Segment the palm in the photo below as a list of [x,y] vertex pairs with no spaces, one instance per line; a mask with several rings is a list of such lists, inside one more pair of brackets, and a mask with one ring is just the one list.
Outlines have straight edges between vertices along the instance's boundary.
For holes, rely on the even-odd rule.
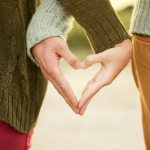
[[101,67],[97,73],[94,76],[87,84],[84,90],[83,91],[81,99],[80,99],[78,108],[80,109],[80,115],[84,115],[83,114],[92,97],[102,88],[107,85],[111,84],[113,81],[122,70],[128,63],[132,55],[132,49],[131,42],[128,38],[126,43],[123,42],[115,46],[115,47],[98,54],[89,56],[87,58],[84,62],[81,67],[82,69],[86,69],[87,68],[95,63],[101,63]]

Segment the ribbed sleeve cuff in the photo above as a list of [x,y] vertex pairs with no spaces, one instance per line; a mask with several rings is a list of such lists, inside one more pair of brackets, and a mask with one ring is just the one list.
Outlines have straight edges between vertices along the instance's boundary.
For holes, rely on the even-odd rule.
[[27,54],[37,66],[39,66],[33,54],[32,53],[32,47],[43,40],[50,37],[57,36],[61,38],[65,41],[66,41],[67,35],[68,33],[71,29],[73,25],[72,24],[72,23],[74,19],[63,5],[57,0],[43,0],[35,13],[32,18],[28,26],[28,28],[26,34],[27,53]]
[[131,38],[125,29],[123,25],[119,19],[109,0],[95,0],[97,1],[89,0],[59,0],[68,10],[78,23],[84,28],[86,33],[95,53],[98,53],[103,51],[114,46],[119,43],[126,39],[131,39]]
[[131,22],[129,33],[131,34],[136,33],[141,34],[150,35],[150,24],[149,26],[150,22],[150,0],[136,0],[136,1],[133,12]]

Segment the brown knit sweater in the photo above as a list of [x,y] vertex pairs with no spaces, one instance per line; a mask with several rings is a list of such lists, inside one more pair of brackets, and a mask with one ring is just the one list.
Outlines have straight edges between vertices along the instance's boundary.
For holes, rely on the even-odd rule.
[[92,47],[94,52],[97,53],[101,52],[107,49],[112,47],[117,44],[121,42],[125,39],[131,39],[118,17],[109,0],[58,0],[66,7],[70,13],[75,19],[84,29],[87,35]]

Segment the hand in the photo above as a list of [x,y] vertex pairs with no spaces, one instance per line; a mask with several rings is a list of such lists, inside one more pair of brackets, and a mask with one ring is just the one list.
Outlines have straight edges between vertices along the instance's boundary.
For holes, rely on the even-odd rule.
[[71,67],[75,69],[79,69],[81,66],[81,65],[77,58],[72,54],[68,48],[67,44],[60,38],[58,37],[50,37],[37,44],[32,48],[32,52],[39,65],[44,76],[46,78],[51,82],[59,93],[65,100],[66,102],[72,109],[76,114],[79,114],[78,103],[78,101],[71,88],[69,84],[63,75],[63,74],[60,67],[59,66],[59,62],[62,57],[66,60]]
[[97,73],[95,75],[88,83],[85,88],[79,101],[79,105],[78,107],[80,110],[79,114],[82,115],[83,115],[92,97],[103,87],[108,85],[112,83],[113,81],[117,76],[123,69],[128,63],[132,55],[132,44],[130,40],[128,39],[127,39],[122,42],[114,46],[114,47],[103,52],[95,55],[91,55],[87,57],[85,61],[81,64],[81,68],[84,69],[88,68],[89,67],[95,63],[101,63],[101,67]]

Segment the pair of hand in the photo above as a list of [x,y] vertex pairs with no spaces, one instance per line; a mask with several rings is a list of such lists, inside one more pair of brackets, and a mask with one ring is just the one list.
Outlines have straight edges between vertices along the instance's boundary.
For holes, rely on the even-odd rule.
[[[103,52],[98,54],[88,56],[85,61],[81,64],[80,63],[76,57],[72,54],[68,48],[67,44],[60,38],[58,37],[51,37],[44,40],[36,45],[32,48],[32,52],[39,65],[44,76],[46,78],[51,82],[59,93],[65,100],[67,104],[71,107],[73,111],[77,114],[83,115],[92,97],[103,87],[108,85],[112,83],[112,82],[122,70],[128,63],[132,55],[132,45],[131,40],[127,39],[120,43],[114,46],[114,47]],[[82,95],[79,101],[78,101],[71,88],[68,82],[63,75],[63,74],[60,67],[59,66],[59,62],[62,57],[66,60],[71,67],[75,69],[85,69],[89,67],[95,63],[101,63],[101,67],[99,70],[92,79],[90,79],[82,93]]]

